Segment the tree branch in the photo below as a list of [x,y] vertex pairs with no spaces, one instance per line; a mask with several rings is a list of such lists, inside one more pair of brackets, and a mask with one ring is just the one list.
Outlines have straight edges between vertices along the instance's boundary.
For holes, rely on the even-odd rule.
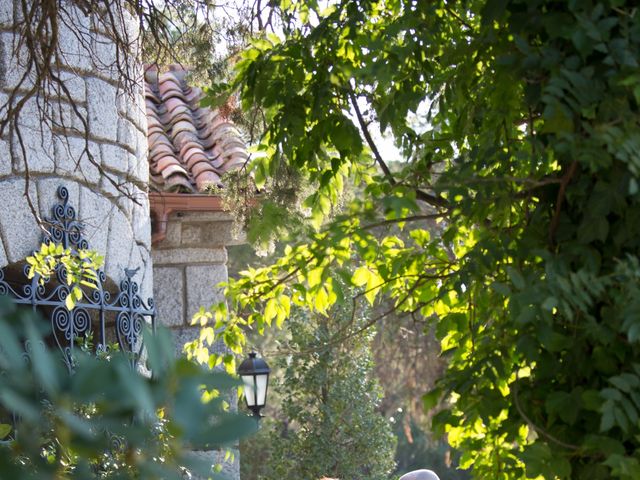
[[566,188],[576,171],[578,166],[577,160],[574,160],[569,167],[565,174],[563,175],[557,197],[555,211],[549,229],[549,241],[551,245],[555,245],[555,238],[557,227],[558,227],[561,210],[564,200]]
[[510,388],[513,393],[514,404],[518,413],[527,424],[527,426],[557,445],[573,451],[580,450],[579,446],[567,443],[557,438],[545,430],[535,424],[524,411],[519,401],[518,395],[517,382],[519,379],[516,374],[516,382],[510,383]]
[[385,220],[365,225],[360,228],[363,230],[369,230],[374,229],[380,227],[391,225],[404,222],[412,222],[426,220],[432,220],[436,219],[441,218],[446,215],[442,213],[437,214],[417,215],[393,219]]
[[473,32],[473,27],[459,15],[447,4],[445,4],[445,8],[447,12],[451,14],[458,22],[469,30],[467,33]]
[[[359,107],[353,89],[348,92],[350,100],[357,117],[358,123],[367,143],[373,154],[376,161],[382,170],[385,176],[391,185],[398,185],[397,181],[393,176],[388,166],[383,159],[369,131],[365,120]],[[419,189],[415,189],[416,197],[419,200],[439,208],[448,208],[448,202],[443,198],[423,191]]]
[[365,138],[377,162],[391,185],[396,185],[397,183],[390,170],[382,158],[372,137],[369,131],[361,111],[357,103],[357,99],[352,91],[350,91],[349,96],[359,124]]

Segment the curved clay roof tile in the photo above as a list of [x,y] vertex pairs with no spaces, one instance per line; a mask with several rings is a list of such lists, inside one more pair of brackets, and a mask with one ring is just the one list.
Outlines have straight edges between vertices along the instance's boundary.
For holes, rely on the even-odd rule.
[[149,144],[149,161],[151,182],[160,190],[183,191],[201,191],[211,184],[221,185],[220,175],[229,170],[243,165],[247,157],[245,144],[237,128],[216,110],[200,107],[199,103],[204,93],[198,88],[188,86],[185,81],[186,71],[178,66],[171,66],[169,71],[158,75],[152,68],[145,71],[146,105],[148,124],[147,136]]
[[144,74],[144,79],[147,84],[156,84],[158,80],[158,74],[157,69],[153,68],[146,68]]
[[180,105],[172,109],[169,113],[170,117],[174,119],[185,119],[190,122],[192,122],[192,118],[191,111],[188,106],[184,105]]
[[186,98],[182,91],[177,88],[172,84],[166,84],[171,86],[165,88],[160,91],[161,97],[161,102],[165,102],[169,99],[173,98],[177,98],[182,100],[186,102]]
[[154,161],[154,165],[166,178],[165,171],[172,166],[179,167],[179,170],[173,169],[171,174],[178,171],[184,174],[188,177],[188,173],[186,169],[182,165],[180,161],[173,155],[164,155],[155,162]]
[[152,148],[158,144],[165,144],[171,146],[171,144],[162,127],[154,127],[153,130],[150,129],[147,134],[148,142],[151,147]]
[[171,118],[169,122],[172,124],[177,124],[178,122],[185,121],[189,123],[191,126],[191,117],[189,113],[185,111],[179,112],[181,111],[174,111],[171,116]]
[[224,121],[226,122],[221,123],[214,128],[214,132],[220,134],[228,134],[226,133],[232,134],[237,137],[240,137],[240,134],[236,126],[232,123],[228,121]]
[[202,137],[203,143],[206,148],[212,148],[216,144],[222,139],[227,136],[233,136],[237,138],[240,142],[244,143],[238,131],[234,129],[230,130],[226,128],[227,122],[212,125],[207,128],[206,135]]
[[151,147],[150,152],[151,156],[157,161],[159,158],[168,154],[170,155],[174,155],[174,149],[169,145],[163,142],[157,142]]
[[237,146],[229,149],[225,149],[226,156],[229,157],[233,156],[242,158],[246,160],[249,156],[247,152],[244,148],[238,147]]
[[182,189],[192,192],[196,191],[195,190],[191,181],[180,175],[174,175],[164,180],[164,189],[168,191],[178,191]]
[[196,183],[198,190],[203,191],[210,186],[223,186],[220,177],[214,172],[206,172],[196,178]]
[[157,82],[159,86],[161,86],[168,83],[172,83],[176,85],[181,90],[183,90],[183,83],[181,77],[177,76],[175,72],[171,71],[170,72],[166,72],[159,75]]
[[160,100],[156,93],[149,89],[145,89],[145,99],[147,102],[151,101],[155,103],[160,103]]
[[168,96],[169,92],[176,92],[184,96],[184,94],[178,83],[172,80],[161,82],[158,85],[158,90],[161,98],[164,102]]
[[187,141],[183,142],[179,149],[180,157],[184,158],[187,151],[192,148],[197,148],[202,149],[202,146],[198,141],[194,140],[185,140]]
[[190,142],[194,142],[198,145],[201,145],[198,136],[194,132],[188,131],[181,131],[174,134],[173,139],[173,143],[178,150],[182,150],[184,145]]
[[205,131],[209,131],[212,127],[220,123],[224,122],[222,115],[217,112],[212,111],[208,109],[198,109],[195,114],[196,120],[201,129]]
[[166,141],[166,135],[163,130],[159,127],[154,127],[153,129],[148,131],[147,136],[147,140],[149,148],[148,147],[149,152],[158,144],[164,144]]
[[213,156],[210,160],[211,163],[217,171],[223,172],[227,171],[223,168],[224,166],[224,159],[222,156],[218,155],[217,156]]
[[243,167],[246,163],[246,159],[235,157],[228,161],[224,164],[225,171],[228,171],[238,169]]
[[203,152],[195,152],[187,161],[187,165],[191,171],[193,167],[199,163],[205,164],[213,169],[214,167],[212,164]]
[[206,161],[198,162],[191,166],[190,171],[193,176],[197,179],[201,175],[206,172],[211,172],[215,173],[215,169]]
[[223,162],[226,157],[226,151],[219,145],[215,145],[212,149],[211,151],[215,154],[214,155],[221,158]]
[[186,179],[190,178],[188,174],[183,167],[177,164],[173,163],[169,163],[162,171],[162,177],[167,178],[173,175],[182,175]]
[[206,120],[211,121],[215,119],[216,117],[221,116],[220,112],[217,110],[213,110],[209,108],[199,107],[194,113],[194,117],[198,120]]
[[191,92],[185,93],[185,97],[188,102],[193,104],[197,104],[202,98],[204,96],[202,90],[198,88],[194,88],[189,91]]
[[151,112],[147,111],[147,125],[148,129],[155,126],[161,126],[162,124],[160,118],[155,112]]
[[168,112],[172,112],[177,108],[181,107],[186,109],[191,110],[188,104],[181,99],[177,97],[173,97],[168,99],[164,102]]
[[239,133],[235,127],[231,126],[227,123],[224,123],[214,129],[211,133],[209,137],[211,139],[216,143],[221,142],[226,138],[230,136],[234,137],[239,138]]
[[243,151],[246,150],[244,142],[240,138],[232,136],[224,136],[220,141],[220,145],[226,149],[230,151],[236,148],[242,149]]
[[157,126],[150,127],[148,128],[147,133],[148,140],[150,148],[153,144],[154,144],[152,140],[152,135],[156,137],[155,141],[159,141],[159,138],[166,138],[166,134],[163,127],[160,125],[155,125]]
[[172,124],[172,133],[175,135],[179,133],[184,131],[196,133],[197,131],[196,127],[192,123],[187,120],[179,120]]

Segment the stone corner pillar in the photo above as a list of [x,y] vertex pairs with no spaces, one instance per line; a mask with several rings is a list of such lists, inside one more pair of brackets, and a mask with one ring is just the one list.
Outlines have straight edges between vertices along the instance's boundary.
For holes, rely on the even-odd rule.
[[[157,311],[157,323],[171,330],[176,347],[176,353],[181,355],[183,345],[199,337],[200,327],[191,325],[191,318],[202,306],[206,309],[224,299],[222,292],[216,285],[228,280],[226,247],[240,243],[232,236],[233,218],[223,210],[220,199],[214,196],[191,194],[150,194],[150,200],[153,219],[153,244],[151,254],[153,265],[153,288]],[[225,475],[234,480],[240,479],[238,446],[230,449],[233,454],[232,460],[224,461],[224,451],[194,451],[193,455],[211,460],[212,464],[221,464]],[[231,407],[235,408],[236,397],[234,390],[230,399]],[[224,352],[224,346],[219,344],[212,347]]]

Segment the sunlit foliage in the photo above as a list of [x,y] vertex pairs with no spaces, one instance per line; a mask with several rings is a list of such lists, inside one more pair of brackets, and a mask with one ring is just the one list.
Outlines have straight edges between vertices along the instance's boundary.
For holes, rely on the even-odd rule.
[[[375,303],[382,294],[391,297],[395,308],[433,321],[448,367],[437,388],[424,397],[425,408],[443,407],[434,424],[462,454],[461,462],[479,479],[549,478],[632,479],[640,477],[640,328],[639,279],[640,198],[639,71],[640,22],[634,1],[485,0],[454,2],[344,0],[329,3],[282,1],[280,7],[292,20],[289,30],[257,40],[239,65],[236,86],[245,105],[258,105],[265,110],[268,124],[251,167],[259,186],[287,165],[313,187],[303,204],[309,217],[306,237],[268,267],[248,270],[226,287],[231,304],[201,313],[205,346],[218,334],[235,350],[242,348],[245,326],[282,325],[295,305],[323,315],[336,303]],[[288,218],[287,206],[266,201],[257,207],[261,216],[258,240],[281,234]],[[378,126],[395,137],[406,161],[395,168],[375,141]],[[346,181],[355,182],[364,193],[330,221]],[[336,336],[335,341],[357,334],[364,326],[354,325]],[[342,281],[360,290],[353,301],[340,285]],[[409,232],[406,241],[394,234],[396,227]],[[200,352],[202,359],[214,364],[221,359]]]

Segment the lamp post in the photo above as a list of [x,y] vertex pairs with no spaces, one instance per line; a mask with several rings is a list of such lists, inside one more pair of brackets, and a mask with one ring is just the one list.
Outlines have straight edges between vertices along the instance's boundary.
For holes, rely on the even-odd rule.
[[244,395],[247,406],[253,413],[257,420],[261,419],[260,411],[266,405],[266,401],[270,368],[263,358],[257,358],[256,352],[251,352],[248,357],[238,367],[237,372],[244,384]]

